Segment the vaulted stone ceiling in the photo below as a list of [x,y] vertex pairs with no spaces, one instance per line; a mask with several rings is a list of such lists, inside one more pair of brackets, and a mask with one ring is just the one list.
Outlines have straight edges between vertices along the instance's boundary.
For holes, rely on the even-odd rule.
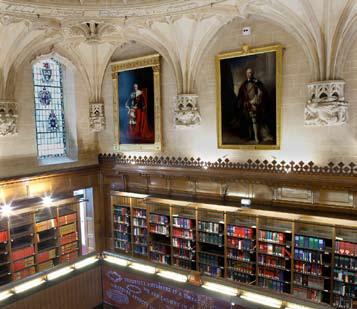
[[252,21],[262,19],[277,25],[295,37],[308,57],[315,80],[322,80],[339,78],[341,68],[350,47],[356,39],[357,13],[357,0],[191,0],[40,0],[0,0],[0,42],[7,42],[1,44],[0,55],[0,100],[11,99],[14,95],[13,86],[22,63],[32,59],[41,53],[55,51],[70,59],[84,78],[92,101],[101,100],[101,86],[105,69],[114,50],[126,42],[139,41],[160,53],[170,65],[175,75],[178,93],[194,93],[196,79],[202,53],[221,28],[235,18]]

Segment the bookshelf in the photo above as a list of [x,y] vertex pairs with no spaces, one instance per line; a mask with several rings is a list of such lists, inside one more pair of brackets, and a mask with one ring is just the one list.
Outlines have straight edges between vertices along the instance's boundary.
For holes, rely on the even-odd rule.
[[0,219],[0,284],[4,284],[21,279],[53,267],[59,264],[76,259],[81,253],[80,241],[79,204],[80,197],[64,197],[55,199],[49,204],[45,205],[40,198],[34,198],[13,202],[11,213],[5,216]]
[[357,304],[357,241],[356,230],[348,229],[336,228],[333,264],[333,289],[332,291],[333,295],[332,300],[333,306],[338,308],[349,309],[355,308]]
[[256,218],[250,216],[242,217],[234,214],[227,216],[226,246],[227,248],[226,260],[226,277],[230,280],[253,285],[256,283]]
[[164,204],[157,203],[148,205],[150,210],[149,212],[150,216],[149,224],[150,228],[149,230],[150,242],[150,251],[149,256],[151,261],[161,264],[167,265],[171,265],[171,256],[172,254],[171,241],[170,216],[171,218],[170,208]]
[[[118,207],[124,208],[129,217],[134,215],[139,207],[143,225],[141,227],[147,231],[143,240],[148,246],[148,252],[140,257],[156,263],[168,265],[177,268],[198,272],[203,275],[244,285],[253,285],[280,294],[291,294],[303,300],[323,304],[327,304],[343,309],[353,309],[357,301],[357,222],[352,220],[312,216],[226,206],[158,198],[136,194],[132,198],[130,193],[114,192],[112,197],[114,217]],[[134,237],[130,225],[134,226],[132,217],[127,228],[129,244]],[[133,250],[124,250],[125,254],[136,255]],[[113,235],[114,245],[118,241],[114,229]]]
[[181,206],[177,203],[172,206],[172,238],[172,265],[181,268],[189,270],[197,270],[197,244],[196,246],[197,235],[196,222],[197,212],[195,208],[187,208]]
[[270,289],[282,293],[290,293],[291,289],[291,273],[292,257],[291,253],[292,233],[292,222],[271,218],[258,218],[256,231],[257,235],[257,268],[258,286]]

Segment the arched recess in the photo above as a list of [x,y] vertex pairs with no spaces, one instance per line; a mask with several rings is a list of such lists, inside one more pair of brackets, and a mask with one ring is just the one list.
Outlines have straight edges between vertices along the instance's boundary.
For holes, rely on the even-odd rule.
[[[63,136],[55,138],[61,138],[62,141],[65,140],[63,148],[64,154],[63,153],[58,157],[43,158],[38,153],[39,164],[52,164],[65,163],[69,161],[78,161],[77,126],[77,111],[75,74],[77,70],[75,65],[66,57],[54,50],[51,50],[48,54],[41,53],[30,62],[32,67],[39,63],[43,64],[45,60],[53,59],[60,64],[62,73],[61,89],[63,97],[57,99],[61,101],[61,108],[54,106],[58,106],[58,102],[52,106],[49,103],[50,109],[46,109],[41,105],[40,113],[45,113],[42,117],[46,117],[52,108],[57,109],[56,113],[64,115],[64,124],[65,128],[64,132],[56,132],[56,136]],[[37,126],[37,119],[36,122],[36,131],[40,130],[41,132],[43,125]],[[35,108],[39,104],[36,98],[35,100]],[[51,149],[53,142],[47,146]],[[37,117],[37,111],[36,109],[35,117]],[[42,132],[41,134],[48,133],[46,132]],[[49,85],[48,88],[52,88]]]

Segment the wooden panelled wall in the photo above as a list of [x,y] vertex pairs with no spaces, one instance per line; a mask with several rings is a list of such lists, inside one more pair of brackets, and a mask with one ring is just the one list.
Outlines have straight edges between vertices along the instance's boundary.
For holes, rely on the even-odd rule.
[[0,179],[0,204],[4,203],[10,203],[11,201],[25,199],[31,197],[38,197],[51,196],[55,197],[58,195],[71,193],[76,190],[92,187],[93,189],[94,214],[95,226],[96,247],[97,251],[103,250],[103,228],[104,216],[101,195],[102,197],[98,165],[64,170],[54,172],[36,174],[25,177],[22,176],[17,178],[5,179]]
[[83,309],[94,308],[102,303],[102,292],[101,265],[79,274],[47,288],[42,289],[35,293],[31,293],[29,296],[19,300],[3,308],[6,309]]
[[110,191],[114,190],[141,193],[187,200],[211,202],[216,204],[235,205],[240,204],[241,198],[250,198],[256,208],[289,212],[335,216],[340,218],[357,219],[357,176],[354,171],[346,173],[342,167],[341,173],[333,167],[319,168],[319,172],[314,172],[315,166],[309,170],[302,167],[296,172],[291,166],[288,172],[280,168],[271,168],[266,163],[266,168],[243,168],[218,165],[206,168],[195,161],[178,162],[166,159],[133,159],[112,155],[103,155],[99,157],[101,176],[101,181],[103,185],[103,202],[105,206],[106,247],[111,248],[111,236]]

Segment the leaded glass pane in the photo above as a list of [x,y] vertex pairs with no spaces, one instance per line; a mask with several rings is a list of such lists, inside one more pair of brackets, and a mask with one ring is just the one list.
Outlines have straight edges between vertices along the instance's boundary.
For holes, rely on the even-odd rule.
[[60,157],[66,155],[66,137],[64,115],[63,88],[63,81],[62,68],[60,63],[54,59],[47,59],[37,62],[33,67],[34,94],[35,98],[35,116],[37,141],[38,157],[43,158]]

